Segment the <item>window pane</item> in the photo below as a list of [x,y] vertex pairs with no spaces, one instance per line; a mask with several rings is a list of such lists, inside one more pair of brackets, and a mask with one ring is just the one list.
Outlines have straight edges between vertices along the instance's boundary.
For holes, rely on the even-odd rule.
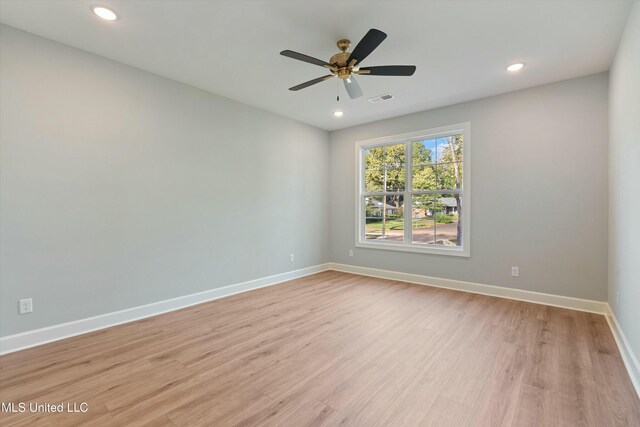
[[458,135],[450,136],[448,137],[438,138],[437,143],[437,162],[455,162],[462,161],[462,135],[460,134]]
[[412,198],[412,242],[420,244],[434,244],[434,224],[433,220],[434,216],[434,195],[414,195]]
[[432,190],[436,189],[436,166],[432,165],[424,165],[422,166],[414,166],[412,176],[412,185],[414,190]]
[[412,162],[414,166],[417,165],[430,164],[435,163],[436,159],[435,157],[436,149],[436,139],[429,139],[431,140],[413,141],[412,144]]
[[364,149],[365,177],[365,192],[384,191],[404,191],[405,187],[405,144],[395,144],[379,147]]
[[373,197],[365,197],[365,239],[378,239],[382,234],[383,211],[384,203],[384,197],[380,196]]
[[403,196],[399,195],[393,195],[391,196],[385,196],[365,197],[365,238],[368,240],[381,240],[399,242],[404,242],[404,226],[403,213],[404,205]]
[[405,167],[394,167],[392,168],[386,168],[386,176],[385,180],[386,184],[386,191],[404,191],[405,187]]
[[374,169],[381,170],[383,169],[384,151],[384,147],[377,147],[371,148],[364,149],[364,156],[365,170]]
[[436,215],[435,222],[435,244],[447,246],[461,246],[461,242],[462,230],[459,218],[462,200],[460,196],[448,194],[441,194],[435,196],[435,211]]
[[444,158],[444,151],[447,149],[448,145],[448,137],[440,137],[442,138],[437,138],[436,142],[437,144],[435,157],[437,162],[444,162],[448,161]]
[[463,170],[461,161],[454,163],[439,163],[437,166],[437,189],[462,189],[462,176]]
[[368,192],[382,191],[384,184],[384,169],[366,169],[365,172],[365,191]]
[[394,145],[389,145],[382,147],[384,150],[384,157],[385,165],[389,168],[396,168],[404,166],[405,162],[405,144],[396,144]]
[[387,191],[403,191],[405,188],[405,144],[397,144],[393,145],[384,146],[384,155],[386,172],[385,187]]

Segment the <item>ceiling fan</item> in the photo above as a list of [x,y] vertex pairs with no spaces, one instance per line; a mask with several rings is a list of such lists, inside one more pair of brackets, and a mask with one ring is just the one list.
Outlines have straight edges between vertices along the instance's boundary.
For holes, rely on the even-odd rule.
[[359,97],[363,94],[353,75],[405,76],[412,76],[417,68],[412,65],[393,65],[383,66],[361,67],[360,63],[376,49],[388,35],[378,29],[370,29],[367,33],[351,52],[347,52],[351,45],[350,41],[346,39],[338,40],[337,45],[341,52],[334,55],[327,62],[290,50],[285,50],[279,53],[287,57],[324,67],[330,70],[331,74],[288,88],[292,91],[297,91],[332,78],[337,77],[343,80],[347,92],[352,100]]

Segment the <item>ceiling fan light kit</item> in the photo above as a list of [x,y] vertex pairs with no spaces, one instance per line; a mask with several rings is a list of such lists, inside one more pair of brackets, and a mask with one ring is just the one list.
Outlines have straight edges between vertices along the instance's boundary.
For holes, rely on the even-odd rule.
[[287,57],[327,68],[332,73],[289,88],[293,92],[335,77],[343,80],[345,88],[351,99],[362,97],[362,92],[354,76],[359,75],[402,76],[412,76],[417,68],[412,65],[397,65],[364,67],[360,66],[361,62],[378,47],[387,36],[384,32],[376,29],[371,29],[356,46],[352,52],[347,52],[352,43],[347,39],[342,39],[337,42],[340,52],[332,56],[328,62],[289,50],[284,50],[280,54]]

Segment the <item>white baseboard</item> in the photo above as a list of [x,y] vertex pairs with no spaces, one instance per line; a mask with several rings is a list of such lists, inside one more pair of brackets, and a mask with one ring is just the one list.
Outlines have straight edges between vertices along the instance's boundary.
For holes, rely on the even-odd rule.
[[336,263],[327,263],[262,278],[132,308],[25,332],[0,338],[0,355],[9,353],[86,333],[176,310],[209,301],[252,290],[273,285],[327,270],[332,270],[455,290],[529,302],[601,314],[606,317],[634,386],[640,397],[640,365],[615,317],[606,302],[589,300],[489,285],[426,276]]
[[608,314],[608,306],[606,302],[569,297],[523,290],[456,280],[439,278],[414,274],[357,266],[334,263],[330,263],[330,269],[345,272],[412,283],[468,292],[552,306],[600,314]]
[[606,316],[608,322],[620,352],[623,360],[635,389],[640,399],[640,363],[633,351],[619,323],[612,310],[609,307],[609,311]]
[[90,332],[176,310],[209,301],[303,277],[312,274],[328,270],[329,264],[318,265],[240,283],[140,306],[43,328],[4,337],[0,337],[0,355],[9,353]]

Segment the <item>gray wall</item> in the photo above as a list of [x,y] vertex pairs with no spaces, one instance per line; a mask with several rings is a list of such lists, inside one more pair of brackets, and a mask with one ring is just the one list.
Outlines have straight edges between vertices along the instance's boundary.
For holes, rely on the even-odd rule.
[[610,190],[609,209],[609,303],[625,334],[636,356],[640,357],[640,3],[635,1],[610,74],[610,135],[609,158],[609,186]]
[[[571,80],[336,131],[331,134],[331,194],[332,260],[336,262],[528,290],[605,301],[607,293],[607,115],[608,77],[606,73]],[[471,258],[466,258],[354,248],[355,234],[354,142],[361,140],[462,122],[471,122]],[[511,266],[520,266],[520,278],[511,278]],[[355,249],[355,257],[348,257],[348,249]]]
[[[0,228],[0,337],[326,262],[336,262],[605,301],[607,296],[607,117],[608,75],[600,74],[341,130],[330,134],[245,105],[2,25],[0,36]],[[354,248],[354,141],[467,121],[471,122],[472,201],[471,258],[465,258]],[[617,307],[620,320],[631,325],[632,282],[639,272],[630,259],[638,254],[637,241],[612,233],[612,255],[626,270],[615,268],[609,283],[621,292],[629,308]],[[639,180],[633,166],[618,168],[625,191],[613,192],[611,230],[631,222],[621,220],[638,211],[637,201],[623,198]],[[620,122],[619,142],[612,150],[612,161],[629,165],[638,152],[624,127],[638,125],[614,110],[611,123]],[[633,72],[616,68],[611,105],[629,109],[629,101],[614,93],[631,90]],[[33,296],[35,312],[24,316],[17,315],[17,299]],[[618,61],[631,61],[630,48],[623,44]],[[510,266],[520,266],[520,278],[510,277]],[[615,248],[628,251],[633,243],[635,252],[621,256]],[[296,262],[289,262],[289,253],[296,253]]]
[[[1,149],[0,332],[2,336],[135,306],[326,262],[329,258],[328,133],[245,105],[2,25],[0,36],[0,139]],[[34,313],[18,316],[17,300],[28,297],[34,298]],[[288,259],[291,252],[297,257],[293,263]]]

